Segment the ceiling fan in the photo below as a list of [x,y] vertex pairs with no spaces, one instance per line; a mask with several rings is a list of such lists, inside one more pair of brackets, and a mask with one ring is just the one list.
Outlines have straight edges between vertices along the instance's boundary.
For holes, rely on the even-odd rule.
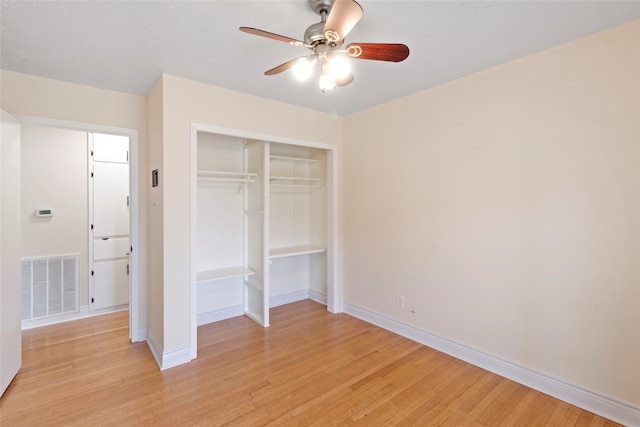
[[333,89],[337,86],[345,86],[354,80],[347,58],[364,59],[394,62],[401,62],[409,56],[409,48],[403,44],[377,43],[350,43],[343,50],[344,39],[362,17],[364,9],[354,0],[309,0],[309,5],[312,10],[321,17],[321,21],[308,27],[304,34],[304,41],[295,39],[250,27],[240,27],[241,31],[251,34],[285,42],[295,46],[305,47],[311,50],[313,54],[292,59],[265,72],[265,75],[275,75],[291,68],[295,76],[301,80],[305,80],[311,75],[316,64],[320,63],[321,75],[319,80],[320,88],[323,92]]

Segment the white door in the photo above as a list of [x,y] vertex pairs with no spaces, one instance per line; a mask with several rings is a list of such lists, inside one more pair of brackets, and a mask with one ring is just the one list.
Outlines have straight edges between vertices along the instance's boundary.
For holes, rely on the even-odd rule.
[[90,178],[92,187],[91,208],[92,223],[91,296],[90,302],[93,310],[123,306],[129,304],[129,254],[130,250],[129,235],[129,166],[128,161],[129,137],[101,134],[91,134],[92,143],[91,154],[92,173]]
[[21,337],[20,268],[20,127],[18,121],[2,109],[0,128],[1,138],[0,161],[1,194],[0,203],[0,238],[1,244],[0,277],[0,396],[2,396],[21,366],[21,352],[22,348]]

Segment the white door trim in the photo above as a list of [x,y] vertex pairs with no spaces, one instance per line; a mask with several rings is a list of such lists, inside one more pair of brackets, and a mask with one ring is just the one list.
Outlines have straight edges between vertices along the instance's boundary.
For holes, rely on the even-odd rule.
[[23,124],[32,124],[88,132],[103,133],[128,136],[130,140],[129,182],[131,198],[130,203],[130,235],[132,251],[130,255],[130,274],[131,278],[130,297],[130,318],[129,325],[131,342],[139,342],[146,338],[140,334],[140,313],[139,264],[139,202],[139,138],[137,129],[123,128],[64,120],[25,115],[13,115]]

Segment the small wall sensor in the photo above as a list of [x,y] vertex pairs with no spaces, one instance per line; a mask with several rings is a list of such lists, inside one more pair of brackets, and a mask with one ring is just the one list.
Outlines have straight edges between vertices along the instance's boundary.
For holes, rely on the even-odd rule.
[[36,217],[51,217],[53,214],[52,210],[50,209],[36,209],[34,213]]

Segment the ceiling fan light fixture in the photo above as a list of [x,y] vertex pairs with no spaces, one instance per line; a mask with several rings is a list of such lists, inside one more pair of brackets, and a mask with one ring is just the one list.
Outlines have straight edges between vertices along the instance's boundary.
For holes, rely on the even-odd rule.
[[409,56],[409,49],[407,45],[396,43],[351,43],[343,50],[344,39],[363,16],[363,10],[356,0],[308,0],[311,10],[321,16],[321,21],[313,24],[307,28],[304,34],[304,41],[299,40],[251,27],[240,27],[241,31],[258,36],[307,48],[313,52],[312,56],[295,58],[266,71],[265,75],[270,76],[278,74],[291,68],[294,75],[299,81],[305,81],[314,73],[313,68],[320,62],[321,71],[319,85],[322,92],[332,90],[337,86],[343,87],[355,81],[350,62],[353,59],[361,59],[392,62],[402,62]]
[[329,90],[333,90],[336,86],[336,81],[334,76],[331,71],[331,67],[326,58],[322,59],[322,74],[319,80],[320,89],[324,92]]
[[335,78],[331,75],[324,75],[322,76],[321,76],[319,81],[320,89],[324,92],[335,89],[336,85]]
[[300,81],[304,81],[308,79],[311,74],[313,70],[313,66],[315,65],[315,60],[308,58],[299,58],[295,63],[292,68],[293,73],[296,78]]
[[340,55],[333,54],[329,60],[332,74],[337,80],[343,79],[348,76],[351,72],[351,67],[349,62],[344,56]]

